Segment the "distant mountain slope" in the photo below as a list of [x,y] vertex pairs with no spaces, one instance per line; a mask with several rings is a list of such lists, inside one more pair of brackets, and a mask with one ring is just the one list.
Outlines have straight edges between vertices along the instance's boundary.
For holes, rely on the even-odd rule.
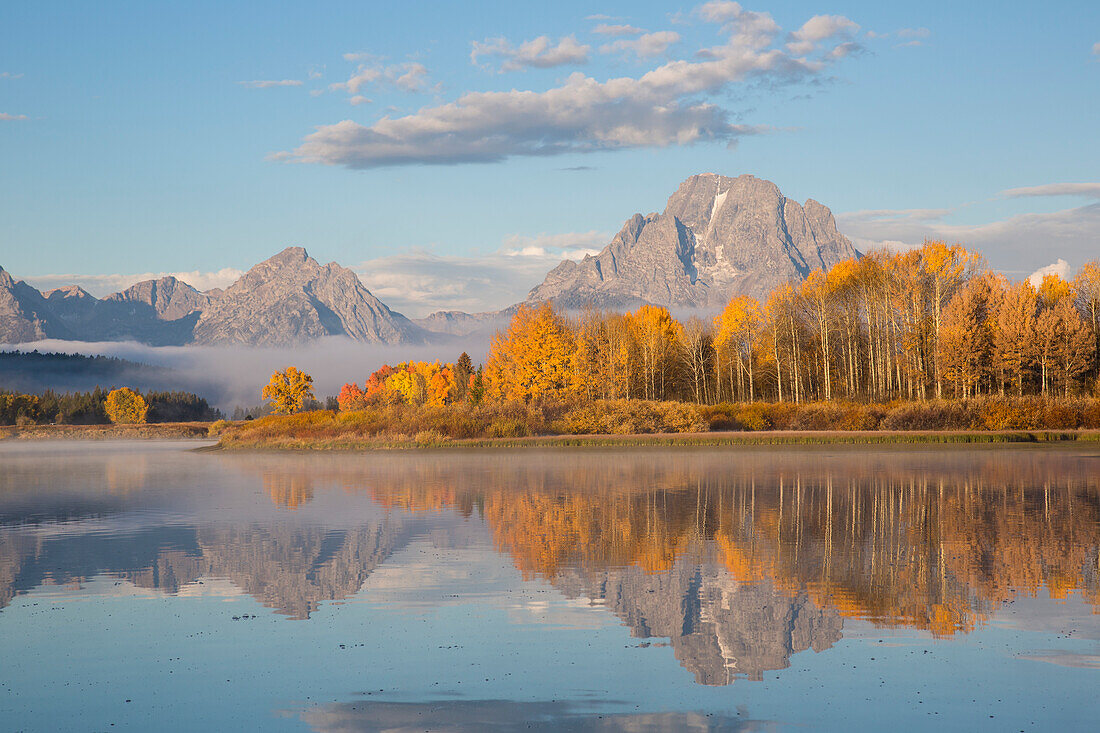
[[293,345],[326,336],[347,336],[358,341],[381,343],[416,343],[424,340],[424,332],[404,316],[391,310],[367,290],[353,272],[334,263],[322,266],[299,247],[291,247],[254,267],[231,286],[203,312],[194,329],[194,342],[202,344],[240,344],[274,346]]
[[159,279],[142,281],[121,292],[106,296],[101,302],[115,304],[127,308],[131,315],[140,315],[168,321],[184,318],[197,311],[201,311],[207,308],[216,296],[202,293],[188,284],[170,275]]
[[387,307],[364,287],[354,272],[336,264],[320,265],[301,248],[293,247],[257,265],[227,289],[203,293],[172,276],[140,282],[123,291],[98,299],[75,285],[41,293],[21,280],[17,282],[0,267],[0,343],[23,343],[49,338],[90,341],[137,341],[152,345],[180,345],[192,343],[227,345],[288,346],[308,342],[324,336],[340,335],[370,343],[424,343],[428,332]]
[[22,281],[16,281],[0,266],[0,342],[13,343],[38,340],[46,338],[67,338],[71,337],[52,312],[46,298],[38,291]]
[[463,336],[471,334],[491,334],[503,327],[507,326],[517,307],[512,306],[501,311],[475,313],[471,314],[460,311],[439,311],[422,318],[413,319],[413,323],[428,332],[442,336]]
[[762,299],[779,283],[800,280],[816,269],[824,269],[858,254],[849,241],[838,232],[830,209],[811,199],[803,205],[784,197],[774,183],[747,175],[731,178],[708,173],[689,177],[668,200],[664,213],[631,216],[617,236],[597,255],[560,263],[528,296],[527,302],[553,301],[563,308],[631,308],[644,303],[674,307],[719,309],[734,295],[746,294]]
[[[364,286],[355,273],[335,263],[321,265],[299,247],[291,247],[252,268],[228,288],[203,293],[172,277],[145,281],[99,300],[75,285],[42,293],[0,269],[0,343],[21,343],[50,338],[93,341],[134,340],[153,345],[209,344],[214,345],[286,346],[303,344],[327,336],[344,336],[360,342],[392,344],[444,341],[467,335],[485,336],[506,324],[520,304],[495,312],[471,314],[444,310],[413,321],[387,307]],[[709,173],[689,177],[668,200],[664,213],[632,216],[600,254],[558,264],[529,294],[525,303],[553,302],[563,308],[632,309],[642,304],[718,311],[735,295],[748,294],[763,300],[777,284],[800,280],[816,269],[825,269],[859,254],[837,229],[830,209],[811,199],[802,204],[786,198],[773,183],[747,175],[731,178]]]

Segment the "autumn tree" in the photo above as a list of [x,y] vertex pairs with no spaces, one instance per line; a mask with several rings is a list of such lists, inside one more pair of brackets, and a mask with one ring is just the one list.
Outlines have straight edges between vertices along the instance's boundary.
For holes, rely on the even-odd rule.
[[833,370],[833,357],[830,338],[833,322],[833,293],[831,285],[826,274],[820,270],[816,270],[804,279],[799,290],[799,296],[808,317],[807,322],[815,336],[815,346],[821,373],[821,395],[827,400],[832,399]]
[[973,397],[978,391],[990,365],[993,339],[992,330],[988,315],[991,288],[989,278],[979,278],[970,281],[957,292],[943,311],[937,361],[943,371],[943,378],[955,383],[955,396],[965,398]]
[[1014,384],[1018,395],[1023,395],[1025,378],[1031,372],[1038,305],[1037,293],[1028,281],[1007,287],[1000,300],[993,322],[993,355],[1001,380],[1002,394],[1005,382]]
[[261,395],[263,399],[271,399],[275,414],[291,414],[300,410],[307,399],[315,399],[312,387],[313,380],[311,376],[292,366],[283,371],[272,374],[270,381],[263,389]]
[[1037,323],[1043,372],[1043,387],[1044,393],[1050,388],[1058,388],[1066,397],[1071,394],[1079,377],[1090,369],[1095,353],[1095,344],[1091,331],[1076,309],[1071,298],[1067,296],[1056,301],[1053,307],[1044,310]]
[[667,398],[668,373],[672,359],[683,337],[683,327],[674,319],[666,308],[647,305],[643,305],[629,319],[640,367],[639,371],[642,384],[641,397],[651,400]]
[[362,410],[366,405],[366,394],[355,382],[344,384],[337,398],[339,409],[343,412]]
[[487,394],[496,399],[524,401],[545,397],[560,398],[575,395],[578,389],[575,367],[576,343],[574,336],[565,319],[548,303],[535,307],[521,305],[507,330],[494,337],[485,370]]
[[105,402],[105,410],[109,419],[116,424],[142,424],[146,422],[148,407],[143,397],[129,388],[124,387],[110,391]]
[[1095,353],[1100,356],[1100,260],[1094,260],[1083,265],[1078,272],[1073,284],[1073,288],[1076,295],[1077,305],[1083,315],[1093,335]]
[[755,381],[754,366],[762,319],[762,314],[759,303],[751,297],[743,295],[732,299],[715,321],[714,347],[716,354],[716,366],[720,375],[724,366],[728,372],[730,392],[742,401],[747,397],[749,401],[755,400]]
[[715,386],[712,378],[714,357],[713,336],[708,324],[697,318],[692,318],[684,325],[683,334],[679,346],[680,363],[683,370],[683,380],[692,399],[698,403],[708,403],[713,401],[712,396]]
[[[938,357],[942,352],[939,347],[942,324],[942,311],[946,304],[968,278],[970,270],[978,264],[980,258],[968,252],[960,245],[949,246],[940,241],[925,241],[920,250],[920,255],[923,271],[931,282],[931,313],[933,338],[932,351]],[[935,377],[937,398],[942,396],[942,378],[938,362]]]

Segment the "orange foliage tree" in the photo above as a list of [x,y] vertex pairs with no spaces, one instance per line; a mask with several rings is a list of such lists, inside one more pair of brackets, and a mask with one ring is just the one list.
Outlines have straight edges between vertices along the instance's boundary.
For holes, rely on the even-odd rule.
[[489,357],[485,367],[487,393],[490,398],[523,401],[544,397],[555,398],[571,397],[579,393],[579,382],[576,370],[576,340],[568,323],[548,303],[538,307],[520,306],[508,329],[494,337]]

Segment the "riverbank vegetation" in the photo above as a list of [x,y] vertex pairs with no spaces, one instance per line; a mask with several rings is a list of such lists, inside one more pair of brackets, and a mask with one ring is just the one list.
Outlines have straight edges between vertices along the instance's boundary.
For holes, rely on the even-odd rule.
[[[111,392],[98,388],[92,391],[64,393],[46,391],[40,394],[28,394],[0,391],[0,425],[103,425],[112,422],[111,413],[121,422],[148,423],[208,422],[221,418],[222,414],[209,405],[205,399],[191,393],[150,391],[142,392],[115,390]],[[109,401],[111,393],[117,393],[112,407]]]
[[816,270],[798,285],[782,284],[762,303],[747,296],[735,297],[713,321],[674,318],[667,309],[645,305],[632,313],[583,312],[569,317],[550,306],[520,307],[508,329],[496,336],[484,368],[475,370],[466,355],[453,364],[405,363],[375,371],[363,385],[347,384],[339,404],[344,411],[392,400],[438,405],[456,402],[642,400],[705,404],[758,402],[791,403],[844,401],[879,403],[1035,395],[1046,397],[1096,395],[1098,388],[1097,350],[1100,345],[1100,262],[1086,264],[1073,282],[1049,274],[1035,287],[1028,281],[1014,283],[981,267],[981,258],[961,247],[930,241],[922,247],[897,254],[879,252],[835,265],[827,274]]
[[[744,442],[730,438],[726,431],[743,431],[748,442],[971,442],[1097,438],[1100,433],[1080,433],[1075,431],[1100,430],[1100,399],[1005,396],[958,400],[872,404],[836,401],[800,403],[722,403],[713,405],[635,400],[597,400],[585,402],[483,402],[479,404],[413,405],[397,401],[351,411],[315,411],[232,423],[216,422],[212,429],[224,448],[351,448],[453,445],[525,445],[554,437],[553,444],[598,444],[597,436],[645,436],[643,443],[678,442],[713,444],[712,436],[723,433],[719,443]],[[562,436],[583,438],[561,443]]]
[[714,320],[676,319],[667,309],[645,305],[632,313],[561,313],[548,304],[519,308],[508,328],[495,336],[486,363],[476,368],[466,353],[452,363],[407,362],[378,369],[363,382],[343,385],[337,410],[262,419],[224,433],[223,442],[377,441],[431,443],[440,441],[562,435],[686,433],[713,431],[991,431],[1100,429],[1100,402],[1097,355],[1100,340],[1100,263],[1087,263],[1072,282],[1050,274],[1037,283],[1011,281],[981,267],[981,258],[961,246],[927,241],[922,247],[900,253],[879,252],[810,274],[802,283],[778,286],[763,303],[746,296],[735,297]]

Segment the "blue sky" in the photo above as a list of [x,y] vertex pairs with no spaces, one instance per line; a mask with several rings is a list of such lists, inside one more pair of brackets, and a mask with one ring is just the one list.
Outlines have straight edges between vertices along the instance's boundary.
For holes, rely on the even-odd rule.
[[0,266],[42,288],[75,280],[100,295],[152,273],[183,273],[200,288],[218,285],[288,245],[304,245],[316,259],[351,265],[387,303],[416,315],[441,307],[496,308],[520,298],[556,261],[602,247],[632,213],[658,210],[683,178],[704,171],[769,178],[794,199],[814,198],[833,208],[842,231],[860,247],[936,236],[977,246],[993,266],[1020,276],[1064,258],[1068,272],[1100,251],[1100,3],[797,2],[738,5],[720,1],[696,4],[563,2],[527,7],[517,3],[4,3],[0,10]]

